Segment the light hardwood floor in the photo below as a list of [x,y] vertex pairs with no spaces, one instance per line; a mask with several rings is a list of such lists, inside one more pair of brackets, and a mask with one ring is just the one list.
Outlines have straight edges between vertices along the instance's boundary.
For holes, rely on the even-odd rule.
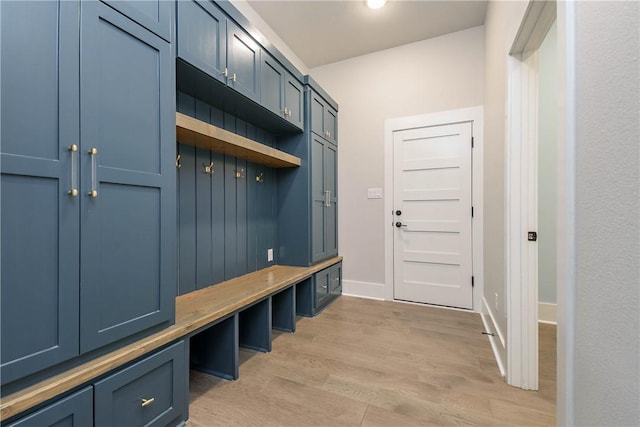
[[540,325],[540,392],[525,391],[507,386],[500,376],[479,316],[472,313],[391,302],[374,301],[343,296],[316,318],[299,318],[295,335],[274,333],[273,352],[265,354],[241,350],[240,379],[231,382],[193,371],[190,376],[190,426],[363,426],[492,425],[555,426],[555,326]]

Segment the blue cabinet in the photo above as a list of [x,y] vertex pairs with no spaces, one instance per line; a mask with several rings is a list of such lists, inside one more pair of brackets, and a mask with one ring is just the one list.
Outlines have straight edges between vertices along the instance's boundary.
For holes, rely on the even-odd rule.
[[261,78],[261,104],[276,114],[284,118],[299,128],[303,130],[303,116],[304,111],[303,106],[304,94],[302,84],[295,78],[278,62],[268,54],[263,54],[262,64],[260,72]]
[[211,1],[193,0],[177,1],[178,25],[177,56],[217,80],[227,85],[248,98],[256,102],[260,102],[260,80],[261,48],[247,33],[232,21]]
[[331,110],[335,118],[337,114],[337,105],[333,102],[324,101],[328,95],[321,96],[308,84],[305,89],[305,134],[297,136],[279,138],[278,148],[304,159],[301,166],[295,169],[278,171],[278,231],[279,259],[282,264],[308,266],[337,255],[338,251],[337,209],[338,205],[337,165],[338,161],[337,146],[317,132],[324,126],[324,120],[313,122],[314,108],[319,108],[320,117],[324,117],[324,110]]
[[169,43],[98,1],[62,2],[2,2],[2,96],[2,178],[2,313],[2,385],[8,384],[97,348],[173,321],[175,286],[175,166],[174,67]]
[[36,9],[30,2],[0,2],[1,28],[1,149],[1,268],[1,361],[0,376],[4,384],[70,358],[78,354],[79,236],[79,213],[80,199],[68,193],[78,188],[77,171],[78,150],[79,140],[78,111],[78,55],[79,43],[77,19],[79,4],[68,2],[43,2]]
[[310,157],[311,171],[311,206],[311,243],[312,247],[311,260],[314,263],[328,258],[337,254],[337,148],[324,139],[312,134]]
[[93,425],[93,388],[89,386],[68,396],[48,405],[34,413],[21,418],[17,421],[10,424],[6,427],[89,427]]
[[185,345],[183,340],[103,379],[94,384],[95,412],[95,427],[130,426],[159,426],[176,425],[186,417],[188,403],[186,389]]
[[337,145],[337,135],[338,131],[337,126],[337,110],[330,105],[320,94],[314,92],[310,101],[311,127],[312,131],[323,138]]
[[86,352],[157,325],[173,322],[175,289],[175,112],[174,70],[170,45],[100,2],[83,2],[81,20],[80,128],[81,214],[80,222],[81,240],[80,292],[81,351]]

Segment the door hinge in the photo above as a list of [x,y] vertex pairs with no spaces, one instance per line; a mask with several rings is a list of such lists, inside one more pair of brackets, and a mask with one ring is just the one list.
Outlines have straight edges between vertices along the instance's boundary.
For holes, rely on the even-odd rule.
[[471,281],[472,289],[475,285],[474,280],[474,276],[471,277]]
[[473,219],[474,216],[474,208],[472,205],[471,210],[471,215]]
[[474,137],[472,137],[471,140],[471,147],[474,148]]

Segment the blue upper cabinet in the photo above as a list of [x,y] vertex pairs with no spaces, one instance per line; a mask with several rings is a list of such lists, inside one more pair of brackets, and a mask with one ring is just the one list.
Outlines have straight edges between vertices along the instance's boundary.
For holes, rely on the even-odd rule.
[[177,2],[178,25],[177,30],[177,56],[181,58],[215,79],[226,84],[227,66],[227,19],[225,15],[215,4],[210,1],[183,0]]
[[177,2],[178,24],[177,56],[215,79],[220,81],[255,102],[260,102],[260,70],[261,48],[247,33],[227,18],[225,14],[212,1],[186,0]]
[[312,131],[332,143],[337,145],[337,111],[326,101],[318,94],[314,92],[311,102],[311,123]]
[[86,352],[160,324],[171,322],[174,316],[175,278],[175,185],[175,75],[170,44],[99,2],[83,2],[81,18],[80,106],[81,128],[81,259],[81,351]]
[[172,42],[172,28],[174,20],[173,12],[174,8],[173,2],[165,0],[100,0],[102,1],[144,27],[153,32],[167,41]]
[[78,87],[78,10],[78,2],[41,2],[36,8],[29,2],[0,2],[1,97],[1,223],[1,361],[0,376],[4,384],[70,358],[78,354],[79,232],[78,160],[79,156]]
[[227,20],[227,84],[238,92],[259,103],[260,95],[260,76],[259,72],[260,68],[261,50],[259,46],[246,32],[229,20]]
[[299,128],[303,130],[303,107],[304,95],[302,84],[294,77],[278,62],[268,54],[263,53],[263,57],[260,71],[261,79],[261,104],[279,116],[284,118]]

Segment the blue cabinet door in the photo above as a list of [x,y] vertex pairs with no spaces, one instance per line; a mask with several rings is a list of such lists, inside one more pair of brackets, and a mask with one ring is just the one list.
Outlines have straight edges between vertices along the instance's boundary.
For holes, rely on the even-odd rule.
[[304,115],[304,109],[303,105],[304,101],[304,94],[302,86],[300,82],[287,72],[285,77],[284,92],[284,104],[286,108],[286,119],[301,129],[303,129]]
[[327,198],[325,230],[326,254],[327,257],[336,256],[338,253],[338,240],[337,219],[338,205],[337,182],[337,148],[331,144],[326,144],[324,148],[325,182],[325,187],[328,192]]
[[311,177],[311,261],[316,262],[326,258],[327,250],[325,229],[327,209],[327,191],[325,185],[325,153],[324,155],[326,141],[314,134],[312,137],[310,153]]
[[244,30],[227,20],[227,63],[228,71],[227,84],[241,94],[256,102],[260,102],[260,80],[261,48]]
[[79,233],[78,225],[80,197],[68,193],[78,185],[78,151],[69,151],[72,145],[79,146],[78,100],[79,96],[78,75],[78,2],[52,2],[36,4],[29,2],[0,2],[1,102],[1,151],[0,155],[1,217],[1,309],[0,313],[1,357],[0,379],[5,384],[78,355]]
[[226,83],[225,70],[227,66],[227,19],[224,13],[211,1],[182,0],[177,2],[177,56],[221,82]]
[[338,131],[337,126],[337,113],[334,109],[329,106],[325,107],[324,116],[325,138],[334,144],[337,144],[337,135]]
[[89,427],[93,425],[93,388],[89,386],[49,405],[44,408],[9,425],[6,427]]
[[101,0],[131,19],[168,41],[172,41],[171,33],[174,16],[173,14],[174,8],[173,2],[165,0]]
[[172,322],[174,316],[175,274],[176,177],[175,172],[175,73],[170,44],[134,23],[101,2],[82,2],[81,7],[80,117],[81,123],[81,250],[80,337],[81,351],[86,352],[160,324]]
[[286,117],[285,104],[285,92],[284,88],[286,71],[279,63],[268,54],[264,54],[262,60],[260,72],[261,78],[261,96],[260,100],[262,105],[274,113],[281,117]]

